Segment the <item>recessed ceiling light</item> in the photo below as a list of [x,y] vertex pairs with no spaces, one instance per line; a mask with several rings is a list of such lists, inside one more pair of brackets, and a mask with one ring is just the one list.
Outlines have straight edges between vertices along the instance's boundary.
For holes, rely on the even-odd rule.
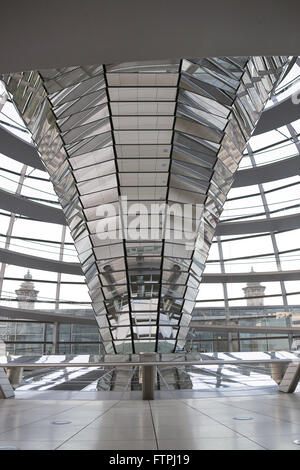
[[234,417],[233,419],[238,420],[251,420],[254,418],[250,416],[236,416],[238,417]]
[[296,439],[298,440],[294,440],[293,443],[297,445],[300,445],[300,439]]
[[52,424],[58,425],[62,425],[69,424],[72,422],[70,421],[53,421]]

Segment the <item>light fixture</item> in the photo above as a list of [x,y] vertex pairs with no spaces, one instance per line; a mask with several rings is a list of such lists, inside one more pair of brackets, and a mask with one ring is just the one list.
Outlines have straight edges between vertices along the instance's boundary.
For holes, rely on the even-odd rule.
[[238,417],[233,417],[233,419],[238,420],[251,420],[254,418],[250,416],[236,416]]
[[62,421],[53,421],[52,424],[58,425],[62,425],[69,424],[72,422],[70,421],[64,420],[66,421],[60,420]]

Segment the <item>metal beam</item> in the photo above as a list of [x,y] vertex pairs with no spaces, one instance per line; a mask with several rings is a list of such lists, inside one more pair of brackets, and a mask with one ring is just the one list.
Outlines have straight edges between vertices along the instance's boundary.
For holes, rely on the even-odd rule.
[[44,164],[40,158],[36,148],[34,145],[27,142],[18,137],[4,128],[0,126],[0,152],[8,157],[27,165],[40,170],[45,170]]
[[62,362],[58,363],[44,362],[36,363],[38,362],[14,362],[0,363],[0,367],[11,368],[17,367],[34,368],[58,368],[73,367],[77,368],[102,367],[123,367],[146,366],[171,366],[175,367],[180,366],[189,366],[196,365],[200,366],[221,365],[269,364],[276,363],[288,364],[291,363],[300,363],[300,359],[273,359],[233,360],[229,360],[209,360],[201,361],[197,360],[185,361],[163,361],[135,362],[137,361],[129,362],[121,362],[117,361],[103,362],[91,362],[87,363],[73,362]]
[[300,118],[300,106],[295,105],[292,101],[290,96],[288,98],[265,110],[254,131],[253,135],[258,135],[278,128],[295,121]]
[[[238,171],[234,180],[233,187],[240,187],[274,181],[294,176],[300,174],[299,156],[296,156],[266,165]],[[0,189],[0,208],[11,212],[29,217],[30,219],[59,224],[66,225],[65,215],[61,209],[38,203],[33,201],[26,197],[13,194]]]
[[284,160],[256,167],[237,171],[232,187],[240,187],[269,182],[291,177],[300,174],[299,156],[297,156],[285,159]]
[[[44,322],[48,323],[53,323],[57,322],[63,324],[81,324],[86,325],[97,326],[96,319],[95,321],[94,316],[88,317],[84,317],[75,315],[67,314],[59,314],[52,311],[43,311],[36,309],[31,310],[15,308],[0,306],[0,317],[17,319],[21,321],[24,320],[32,320]],[[92,310],[91,311],[91,315],[93,315]]]
[[[0,249],[0,261],[9,264],[35,269],[78,275],[82,275],[81,267],[79,263],[74,263],[58,261],[45,258],[27,255],[9,250]],[[284,280],[300,280],[300,270],[292,270],[292,271],[239,273],[207,273],[203,275],[202,280],[203,283],[230,283],[237,282],[241,283],[257,281],[262,282],[270,282]],[[296,217],[300,218],[299,215]]]
[[259,334],[260,333],[284,333],[288,334],[291,333],[300,335],[300,327],[281,327],[265,326],[267,327],[259,326],[252,326],[230,325],[227,324],[223,325],[203,325],[202,323],[198,323],[194,322],[191,326],[199,331],[205,331],[224,332],[255,333]]
[[43,270],[54,272],[60,272],[68,274],[82,275],[82,271],[81,267],[79,263],[63,262],[35,256],[29,255],[0,248],[0,261],[4,263],[18,266],[22,266],[27,268]]
[[300,280],[300,270],[293,270],[289,271],[259,272],[235,273],[228,273],[224,274],[220,273],[207,273],[203,275],[202,283],[206,283],[236,283],[259,282],[273,282],[287,280],[285,281],[294,280]]
[[25,216],[33,220],[36,220],[44,222],[66,225],[66,221],[65,216],[63,212],[60,208],[57,208],[35,202],[26,197],[11,193],[8,192],[0,188],[0,208],[4,210],[9,211],[15,214],[20,214]]
[[260,219],[250,220],[235,222],[222,222],[218,224],[216,230],[215,235],[234,235],[245,234],[258,233],[274,231],[283,231],[295,229],[300,228],[300,218],[299,214],[294,214],[286,216],[278,217],[273,217],[269,219]]

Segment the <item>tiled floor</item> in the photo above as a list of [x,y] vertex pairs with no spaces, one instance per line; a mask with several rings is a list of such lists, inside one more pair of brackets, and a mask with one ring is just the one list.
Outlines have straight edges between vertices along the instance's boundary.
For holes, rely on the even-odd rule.
[[[240,449],[244,450],[283,449],[300,449],[293,441],[300,438],[300,394],[287,395],[278,393],[243,396],[184,399],[156,400],[150,402],[138,400],[97,400],[83,399],[69,400],[33,399],[32,394],[29,399],[20,399],[0,400],[0,447],[13,446],[19,449],[83,449],[134,449],[138,450],[149,449]],[[53,424],[53,421],[65,421],[69,424]]]

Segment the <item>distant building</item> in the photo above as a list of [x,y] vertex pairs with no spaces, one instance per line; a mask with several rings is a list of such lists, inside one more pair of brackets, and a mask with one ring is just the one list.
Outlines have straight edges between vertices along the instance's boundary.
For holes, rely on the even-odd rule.
[[[244,295],[246,298],[247,296],[247,306],[253,307],[257,306],[261,306],[260,307],[264,305],[264,299],[265,291],[266,287],[262,285],[258,282],[254,281],[255,282],[248,282],[246,287],[244,289],[243,287]],[[253,267],[250,272],[254,272]],[[248,298],[249,297],[258,297],[256,298]]]
[[[15,290],[16,296],[18,303],[18,308],[23,309],[35,309],[35,302],[37,298],[39,291],[35,289],[34,283],[32,281],[32,276],[29,270],[24,276],[24,280],[21,284],[19,288]],[[21,323],[1,322],[0,325],[0,338],[5,338],[11,340],[16,340],[18,335],[27,333],[30,334],[31,330],[34,328],[33,325],[29,325]],[[10,348],[12,352],[16,352],[16,348],[15,345]]]
[[[29,323],[20,321],[18,322],[13,322],[8,324],[8,329],[6,337],[7,340],[16,342],[7,345],[7,351],[11,354],[20,354],[35,353],[42,354],[43,350],[42,345],[36,344],[23,344],[22,341],[26,342],[31,341],[43,341],[44,337],[45,325],[41,323]],[[32,281],[32,276],[29,270],[24,276],[24,281],[21,283],[19,288],[15,290],[16,296],[18,303],[18,308],[31,310],[35,309],[35,304],[39,291],[35,289],[34,283]]]
[[39,291],[34,288],[34,284],[32,281],[32,275],[31,275],[29,270],[28,270],[24,277],[24,280],[20,286],[19,289],[15,290],[18,302],[18,307],[24,309],[34,309],[35,307],[35,302],[37,298]]

